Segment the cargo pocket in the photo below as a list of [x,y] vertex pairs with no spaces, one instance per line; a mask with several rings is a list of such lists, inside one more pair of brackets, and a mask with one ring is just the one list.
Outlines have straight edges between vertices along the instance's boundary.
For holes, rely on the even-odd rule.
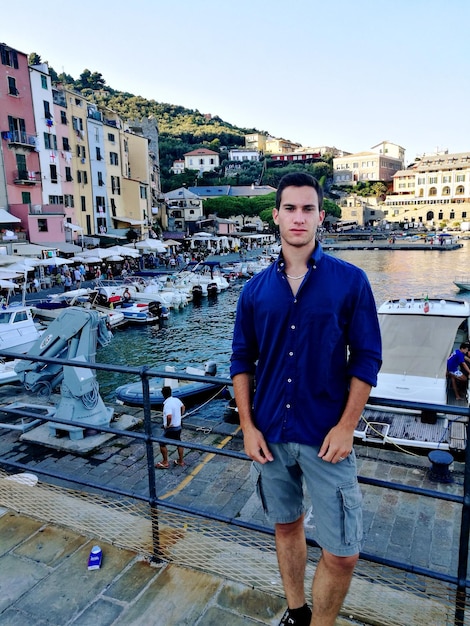
[[261,503],[264,513],[268,515],[267,505],[266,500],[263,493],[261,476],[261,472],[258,466],[255,462],[252,462],[250,470],[250,477],[254,487],[256,493]]
[[356,544],[362,541],[363,535],[362,508],[362,494],[358,484],[354,483],[349,485],[339,486],[339,493],[342,501],[343,519],[343,533],[344,541],[347,545]]

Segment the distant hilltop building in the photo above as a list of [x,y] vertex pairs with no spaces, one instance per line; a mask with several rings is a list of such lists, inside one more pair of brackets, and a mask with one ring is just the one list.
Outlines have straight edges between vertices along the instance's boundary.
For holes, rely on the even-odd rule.
[[209,149],[204,148],[200,148],[191,151],[184,154],[185,169],[198,171],[200,175],[205,172],[214,171],[219,165],[219,153]]
[[333,182],[337,185],[354,185],[360,181],[379,181],[388,182],[392,181],[395,173],[404,168],[404,160],[405,150],[401,147],[388,141],[384,141],[371,149],[371,150],[343,156],[335,157],[333,161],[334,178]]
[[386,221],[400,222],[413,226],[423,225],[435,227],[445,223],[452,225],[470,220],[470,152],[449,154],[443,153],[430,156],[425,155],[408,168],[397,171],[393,177],[393,194],[388,194],[383,207]]

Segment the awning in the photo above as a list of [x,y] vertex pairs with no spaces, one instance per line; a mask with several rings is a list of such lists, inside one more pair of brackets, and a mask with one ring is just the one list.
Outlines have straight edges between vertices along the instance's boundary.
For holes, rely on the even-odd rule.
[[19,223],[21,223],[21,219],[18,218],[10,213],[6,210],[2,208],[0,208],[0,224]]
[[147,220],[138,220],[136,219],[123,216],[113,216],[113,220],[124,222],[129,224],[133,226],[136,225],[143,225],[147,224]]
[[74,232],[82,232],[83,230],[83,228],[81,226],[73,224],[69,222],[64,222],[64,227],[69,229],[73,231]]

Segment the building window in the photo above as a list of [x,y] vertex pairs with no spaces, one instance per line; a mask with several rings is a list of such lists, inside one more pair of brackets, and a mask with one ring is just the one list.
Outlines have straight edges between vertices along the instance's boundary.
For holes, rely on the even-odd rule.
[[118,154],[114,152],[110,152],[110,164],[113,165],[119,165],[119,163]]
[[53,150],[57,150],[57,136],[49,133],[44,133],[44,145],[46,149]]
[[80,196],[81,202],[81,210],[82,212],[86,212],[86,197],[84,196]]
[[16,79],[13,77],[8,76],[8,91],[9,95],[18,96],[19,92],[16,86]]
[[70,151],[70,146],[69,141],[67,137],[63,137],[62,139],[63,149],[65,151]]
[[45,100],[44,102],[43,100],[44,111],[44,115],[46,120],[52,120],[52,114],[50,109],[50,105],[49,101]]
[[66,194],[65,196],[64,194],[64,206],[67,207],[74,207],[74,199],[73,195]]
[[70,182],[74,180],[73,179],[70,166],[69,168],[67,165],[65,168],[65,174],[66,182]]
[[41,84],[42,88],[47,90],[48,86],[47,84],[47,80],[46,76],[42,75],[41,76]]
[[48,232],[48,230],[47,219],[40,218],[39,220],[38,218],[38,231],[41,232]]
[[101,161],[102,159],[100,146],[99,148],[97,145],[96,150],[96,159],[97,161]]
[[439,179],[435,176],[431,176],[433,177],[429,177],[429,184],[437,184],[438,180]]
[[121,195],[120,194],[120,178],[116,176],[111,176],[111,189],[113,194]]
[[147,190],[145,186],[140,186],[140,198],[143,199],[147,199]]
[[57,175],[57,166],[54,164],[50,164],[50,175],[51,181],[52,183],[56,183],[58,182]]
[[436,196],[437,194],[437,189],[435,187],[431,187],[429,190],[429,196]]
[[450,195],[450,187],[446,186],[442,189],[442,195]]
[[463,174],[458,174],[460,175],[456,175],[456,182],[464,182],[465,180],[465,175]]
[[464,193],[464,186],[461,185],[456,188],[456,194],[459,195],[463,195]]
[[64,202],[62,201],[64,200],[63,196],[54,195],[50,195],[49,198],[49,204],[52,205],[63,205]]
[[17,70],[19,68],[17,52],[14,50],[8,48],[4,45],[0,43],[0,56],[2,64],[8,66],[13,67]]
[[66,112],[62,110],[60,112],[61,122],[62,124],[66,124],[68,123],[67,121]]
[[112,142],[110,143],[115,143],[115,135],[112,133],[108,133],[108,141]]
[[98,180],[98,184],[99,186],[103,186],[104,184],[102,171],[98,171],[97,174]]

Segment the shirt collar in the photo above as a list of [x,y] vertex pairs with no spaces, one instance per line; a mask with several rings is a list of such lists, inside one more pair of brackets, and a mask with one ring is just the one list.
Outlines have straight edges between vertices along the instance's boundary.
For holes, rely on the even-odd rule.
[[[309,267],[316,267],[320,261],[324,253],[320,243],[317,241],[313,252],[308,262]],[[285,263],[281,248],[277,261],[277,271],[285,271]]]

